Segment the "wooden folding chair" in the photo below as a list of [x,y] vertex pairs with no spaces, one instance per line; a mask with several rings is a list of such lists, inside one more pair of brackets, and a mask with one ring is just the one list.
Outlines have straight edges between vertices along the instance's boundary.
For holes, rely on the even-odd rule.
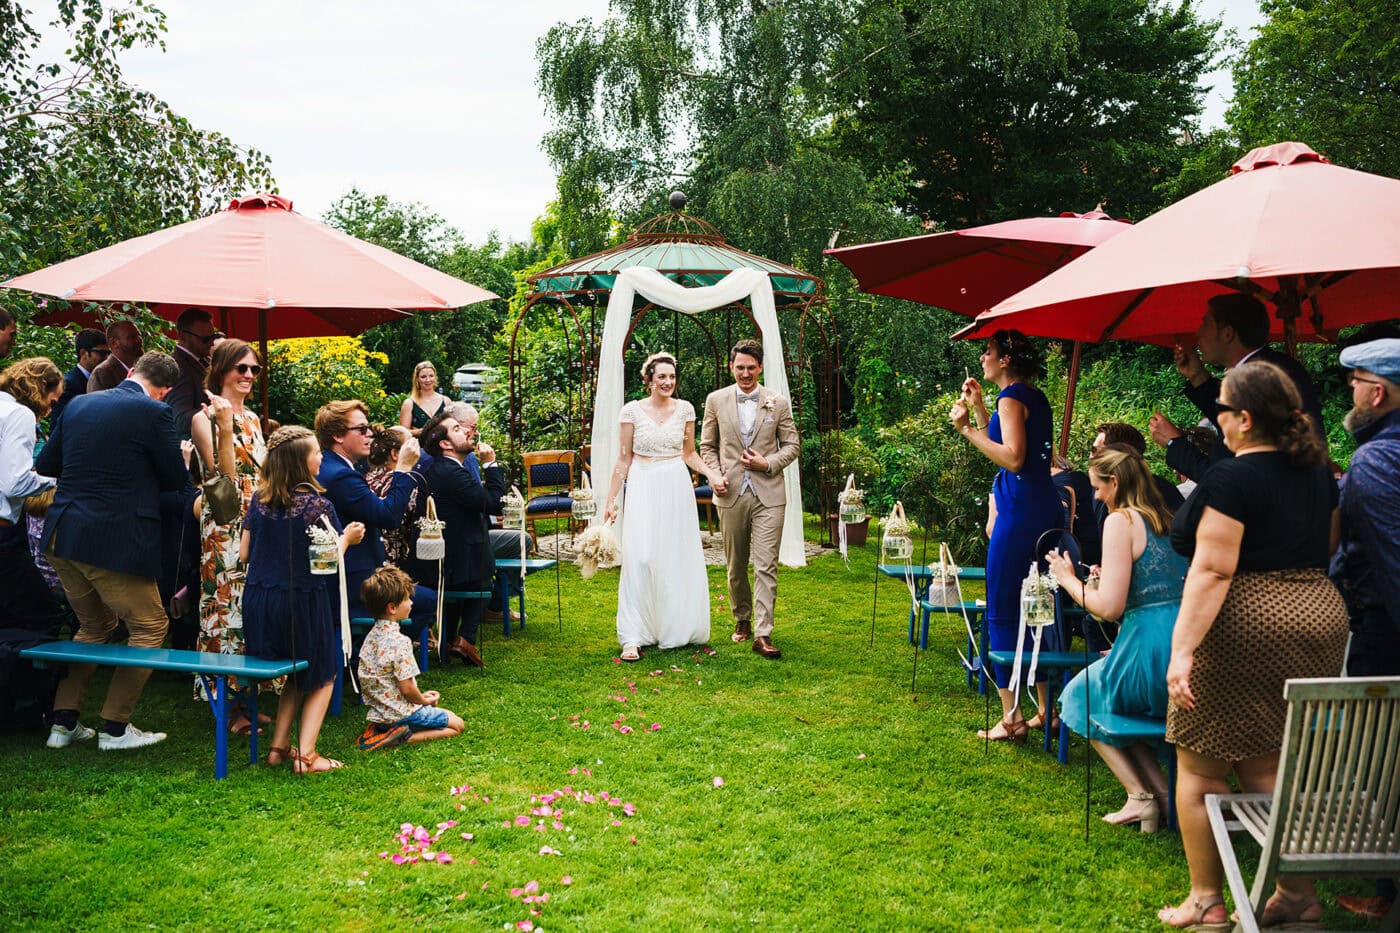
[[[1259,929],[1257,919],[1280,876],[1320,877],[1341,876],[1400,876],[1400,721],[1400,677],[1301,679],[1287,681],[1284,688],[1288,711],[1274,794],[1209,794],[1203,799],[1238,915],[1238,928],[1251,933]],[[1229,833],[1245,830],[1263,847],[1252,887],[1246,887]],[[1400,907],[1393,907],[1380,929],[1400,930]]]

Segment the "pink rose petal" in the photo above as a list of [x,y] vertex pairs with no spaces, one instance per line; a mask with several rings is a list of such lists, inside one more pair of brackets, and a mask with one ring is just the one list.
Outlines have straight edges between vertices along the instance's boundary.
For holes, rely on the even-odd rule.
[[535,880],[530,880],[525,886],[524,891],[529,894],[533,894],[537,893],[539,889],[539,883]]
[[566,875],[560,879],[560,884],[565,886],[569,886],[573,883],[573,879],[569,876]]
[[712,781],[712,785],[716,788],[723,786],[725,782],[721,776],[715,776]]

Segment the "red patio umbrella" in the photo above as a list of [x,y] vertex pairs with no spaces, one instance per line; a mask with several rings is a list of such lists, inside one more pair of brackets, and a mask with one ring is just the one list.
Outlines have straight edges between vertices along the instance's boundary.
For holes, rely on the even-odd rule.
[[[970,316],[979,314],[1123,232],[1130,224],[1096,209],[1082,214],[1067,211],[1056,217],[1025,218],[949,232],[905,238],[825,251],[850,268],[863,291],[930,304]],[[1083,347],[1077,339],[1072,350],[1066,405],[1062,420],[1060,454],[1067,452],[1069,426]],[[954,337],[969,335],[967,328]]]
[[1298,335],[1331,337],[1339,327],[1396,317],[1394,297],[1400,287],[1400,180],[1337,167],[1302,143],[1286,142],[1253,150],[1233,166],[1231,176],[1152,215],[1090,253],[1005,300],[979,317],[969,336],[982,336],[1000,327],[1014,327],[1032,335],[1090,341],[1118,338],[1162,342],[1165,335],[1194,333],[1209,297],[1230,289],[1253,294],[1276,307],[1276,333],[1286,337],[1290,353]]
[[826,250],[854,273],[862,291],[921,302],[971,316],[982,312],[1123,231],[1128,225],[1097,209],[1083,214],[1065,212],[1058,216],[1019,219],[959,230]]
[[[410,311],[453,309],[499,296],[298,213],[289,199],[268,193],[233,200],[223,212],[119,243],[0,283],[0,287],[25,290],[77,303],[36,320],[40,325],[90,321],[82,302],[141,303],[172,322],[189,306],[210,309],[225,334],[260,343],[264,360],[267,339],[358,334],[374,325],[407,316]],[[262,408],[266,417],[266,380],[262,384]]]

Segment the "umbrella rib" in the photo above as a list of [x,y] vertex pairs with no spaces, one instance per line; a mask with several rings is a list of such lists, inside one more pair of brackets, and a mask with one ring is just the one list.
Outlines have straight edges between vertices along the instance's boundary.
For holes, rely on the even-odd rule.
[[1118,326],[1140,305],[1149,297],[1154,288],[1147,288],[1138,293],[1136,297],[1131,301],[1127,305],[1103,331],[1098,342],[1102,342],[1110,338]]

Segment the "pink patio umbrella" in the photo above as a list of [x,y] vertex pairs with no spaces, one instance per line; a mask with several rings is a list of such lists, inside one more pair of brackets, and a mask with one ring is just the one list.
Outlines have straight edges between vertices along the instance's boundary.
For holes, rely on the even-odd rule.
[[[292,201],[276,195],[260,194],[233,200],[223,212],[136,238],[0,283],[0,287],[25,290],[79,303],[36,320],[40,324],[90,321],[81,302],[140,303],[172,321],[186,308],[196,306],[210,310],[226,334],[260,342],[265,360],[267,339],[315,336],[355,335],[379,323],[406,317],[410,311],[447,310],[499,297],[486,290],[349,235],[292,210]],[[261,396],[266,416],[266,380]]]
[[1231,176],[1136,223],[1123,234],[981,314],[967,336],[984,336],[999,328],[1014,327],[1032,335],[1096,342],[1113,338],[1169,343],[1171,335],[1184,342],[1197,327],[1208,297],[1231,289],[1254,295],[1276,307],[1276,334],[1285,337],[1290,354],[1298,337],[1331,339],[1339,327],[1396,317],[1394,297],[1400,287],[1400,180],[1337,167],[1302,143],[1286,142],[1253,150],[1233,166]]

